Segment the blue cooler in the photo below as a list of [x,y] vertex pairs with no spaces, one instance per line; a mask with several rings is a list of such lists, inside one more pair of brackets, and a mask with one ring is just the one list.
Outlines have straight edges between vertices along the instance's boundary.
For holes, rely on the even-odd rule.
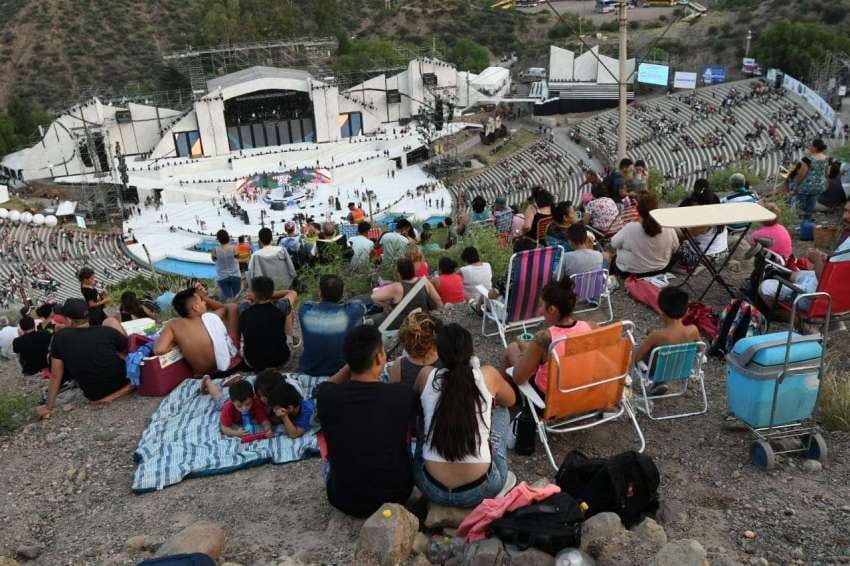
[[[771,409],[776,381],[783,368],[788,332],[778,332],[740,339],[727,357],[727,407],[737,418],[753,428],[762,428],[770,426]],[[819,388],[819,372],[822,361],[821,335],[803,336],[793,333],[788,371],[777,391],[777,399],[773,426],[798,422],[811,417],[817,401]]]

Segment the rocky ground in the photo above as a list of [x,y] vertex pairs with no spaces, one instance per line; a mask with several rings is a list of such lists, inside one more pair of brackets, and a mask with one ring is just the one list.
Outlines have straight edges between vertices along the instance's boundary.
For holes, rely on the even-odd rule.
[[[0,436],[0,477],[6,477],[0,509],[0,565],[29,561],[34,564],[133,564],[151,555],[187,526],[198,530],[180,536],[209,541],[222,560],[244,565],[269,565],[298,563],[355,564],[355,542],[364,521],[349,518],[332,509],[325,499],[318,458],[283,466],[267,465],[222,476],[189,480],[161,491],[137,496],[130,493],[134,449],[159,399],[131,396],[106,407],[95,407],[70,394],[61,410],[45,422],[31,422],[12,435]],[[677,564],[684,552],[694,551],[687,539],[699,540],[711,564],[850,564],[850,433],[825,432],[830,455],[822,470],[793,457],[782,458],[776,470],[766,473],[751,466],[749,459],[750,436],[726,419],[725,366],[712,359],[705,370],[711,410],[704,416],[657,423],[640,417],[649,452],[660,468],[662,509],[657,518],[670,541],[677,541],[666,564]],[[590,549],[600,565],[649,564],[660,546],[657,529],[651,526],[629,533],[600,519],[604,533]],[[592,456],[610,455],[637,446],[633,431],[624,421],[584,432],[554,438],[553,448],[558,459],[575,447]],[[615,316],[635,321],[638,340],[659,323],[656,316],[618,290],[614,295]],[[444,315],[469,327],[476,339],[477,352],[485,362],[498,363],[502,350],[497,340],[480,338],[480,321],[465,308],[455,308]],[[521,481],[554,477],[540,445],[532,457],[510,456],[510,465]],[[41,385],[24,382],[13,363],[0,365],[0,392],[38,389]],[[850,370],[847,331],[832,335],[829,358],[839,372]],[[716,287],[708,300],[721,305],[724,296]],[[170,540],[171,548],[179,548],[179,541]],[[694,285],[701,290],[704,278]]]

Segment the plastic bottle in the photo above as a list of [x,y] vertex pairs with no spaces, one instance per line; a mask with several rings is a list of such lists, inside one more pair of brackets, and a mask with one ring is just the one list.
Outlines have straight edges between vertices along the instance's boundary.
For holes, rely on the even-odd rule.
[[252,422],[250,411],[246,410],[241,412],[242,424],[243,428],[247,434],[251,434],[254,432]]

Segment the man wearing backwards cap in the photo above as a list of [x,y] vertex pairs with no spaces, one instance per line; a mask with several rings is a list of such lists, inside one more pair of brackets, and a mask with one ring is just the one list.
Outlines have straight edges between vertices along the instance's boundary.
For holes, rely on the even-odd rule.
[[105,326],[89,326],[89,308],[87,302],[79,297],[66,300],[59,312],[70,321],[70,325],[55,334],[51,348],[51,377],[48,388],[47,404],[36,407],[36,413],[42,418],[50,415],[54,407],[63,376],[67,371],[77,383],[87,399],[99,403],[108,403],[131,392],[133,388],[126,376],[126,366],[123,358],[128,345],[126,336],[113,328]]

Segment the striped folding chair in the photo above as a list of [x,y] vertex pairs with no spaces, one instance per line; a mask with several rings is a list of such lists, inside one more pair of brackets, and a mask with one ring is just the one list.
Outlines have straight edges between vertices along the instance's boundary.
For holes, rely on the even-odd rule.
[[371,240],[376,241],[380,238],[382,233],[381,232],[380,228],[374,227],[369,230],[367,234],[367,238]]
[[[633,399],[638,410],[645,413],[651,420],[663,420],[693,416],[706,413],[708,409],[708,403],[704,380],[703,365],[705,361],[705,343],[701,342],[659,346],[652,350],[646,369],[639,367],[643,365],[640,361],[637,367],[637,380],[640,384],[640,391]],[[673,413],[661,416],[652,413],[655,401],[684,396],[692,380],[698,385],[702,400],[702,408],[696,411]],[[662,386],[675,391],[653,394],[652,390]]]
[[357,224],[342,223],[340,226],[340,233],[348,239],[355,237],[358,233],[358,228]]
[[[564,252],[560,246],[549,246],[521,252],[513,254],[509,263],[505,295],[504,299],[490,299],[486,288],[480,286],[476,288],[484,300],[482,324],[482,334],[487,337],[499,335],[505,347],[507,347],[506,334],[511,331],[522,330],[540,323],[543,319],[542,306],[538,299],[540,292],[546,284],[559,278],[562,270],[561,266]],[[488,331],[488,322],[496,325],[495,331]]]
[[598,270],[574,274],[570,276],[574,285],[574,291],[577,297],[577,307],[574,313],[580,313],[594,311],[601,307],[603,300],[607,302],[609,317],[600,323],[607,323],[613,320],[613,309],[610,294],[607,283],[608,281],[608,271],[605,269]]

